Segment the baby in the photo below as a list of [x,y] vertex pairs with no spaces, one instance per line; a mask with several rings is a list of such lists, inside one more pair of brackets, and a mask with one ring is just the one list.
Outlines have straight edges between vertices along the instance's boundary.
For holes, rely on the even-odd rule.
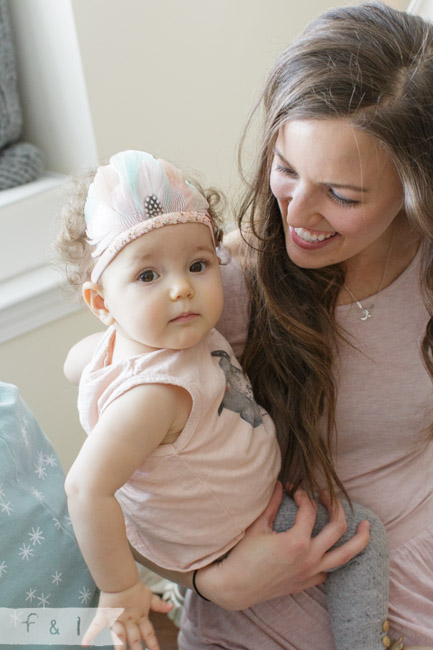
[[[178,572],[194,572],[193,585],[197,570],[224,557],[243,537],[245,529],[262,513],[271,498],[280,469],[280,454],[271,417],[254,402],[252,389],[227,341],[215,329],[224,305],[218,250],[222,235],[207,199],[172,165],[141,151],[125,151],[112,156],[108,165],[99,167],[88,191],[84,209],[66,207],[60,243],[67,263],[74,261],[85,302],[107,328],[80,380],[78,404],[81,423],[89,435],[67,477],[66,486],[71,518],[82,553],[101,592],[97,614],[82,642],[89,643],[104,624],[103,607],[116,607],[125,609],[112,629],[130,648],[141,648],[141,639],[153,650],[160,648],[148,617],[150,608],[162,611],[169,609],[140,582],[130,546],[157,565]],[[331,573],[327,581],[328,603],[337,650],[379,650],[391,643],[386,634],[388,582],[387,540],[378,518],[361,506],[354,506],[353,514],[346,506],[349,538],[363,518],[371,522],[371,541],[365,550],[346,565]],[[279,532],[293,525],[297,505],[285,495],[274,527]],[[319,508],[318,527],[327,522],[326,508]],[[392,647],[402,649],[401,640]]]

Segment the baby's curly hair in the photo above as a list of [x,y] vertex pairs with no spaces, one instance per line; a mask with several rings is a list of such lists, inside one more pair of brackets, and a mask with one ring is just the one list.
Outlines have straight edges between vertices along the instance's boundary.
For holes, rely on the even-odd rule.
[[[84,210],[89,188],[100,165],[85,169],[80,173],[71,175],[63,188],[64,200],[60,213],[59,228],[54,243],[54,258],[53,263],[62,271],[75,298],[81,299],[81,288],[83,284],[91,279],[91,275],[95,262],[91,255],[93,248],[87,240]],[[212,220],[216,246],[221,243],[223,234],[222,221],[219,215],[225,204],[225,200],[222,194],[214,188],[203,188],[200,182],[195,179],[188,179],[206,199],[209,204],[208,213]]]
[[59,228],[54,243],[55,265],[60,267],[76,297],[81,298],[81,288],[84,282],[90,279],[92,270],[95,262],[91,256],[92,247],[88,242],[86,232],[86,225],[84,215],[84,208],[89,188],[96,174],[97,167],[84,169],[80,174],[71,175],[63,188],[64,199],[60,213]]

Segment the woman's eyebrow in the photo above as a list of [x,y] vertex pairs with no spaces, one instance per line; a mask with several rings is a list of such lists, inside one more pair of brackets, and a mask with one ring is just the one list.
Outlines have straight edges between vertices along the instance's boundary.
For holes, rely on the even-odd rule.
[[332,183],[326,183],[331,187],[341,189],[347,189],[352,190],[356,192],[360,192],[364,194],[368,192],[367,188],[354,185],[350,184]]
[[273,149],[273,154],[278,156],[288,167],[292,167],[285,157],[282,154],[278,149],[276,146]]
[[[323,185],[330,187],[341,189],[347,189],[358,192],[362,192],[364,194],[368,192],[367,188],[347,183],[325,182],[320,183]],[[273,148],[273,153],[280,158],[280,159],[289,169],[294,169],[293,165],[288,161],[276,147]]]

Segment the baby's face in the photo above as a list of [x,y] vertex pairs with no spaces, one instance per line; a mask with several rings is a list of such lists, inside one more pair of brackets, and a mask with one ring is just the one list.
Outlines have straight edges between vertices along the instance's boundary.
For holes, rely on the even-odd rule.
[[164,226],[151,231],[128,244],[114,259],[103,273],[101,279],[106,307],[109,311],[119,335],[140,344],[143,350],[165,348],[179,350],[189,348],[196,344],[214,327],[222,312],[223,295],[219,263],[209,228],[197,222]]

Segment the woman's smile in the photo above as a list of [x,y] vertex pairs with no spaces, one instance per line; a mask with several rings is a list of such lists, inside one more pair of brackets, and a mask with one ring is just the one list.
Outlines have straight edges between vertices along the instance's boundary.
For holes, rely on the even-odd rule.
[[330,240],[335,238],[339,233],[334,232],[314,231],[303,228],[293,227],[289,225],[289,231],[292,241],[297,245],[305,249],[313,249],[322,247],[327,245]]

